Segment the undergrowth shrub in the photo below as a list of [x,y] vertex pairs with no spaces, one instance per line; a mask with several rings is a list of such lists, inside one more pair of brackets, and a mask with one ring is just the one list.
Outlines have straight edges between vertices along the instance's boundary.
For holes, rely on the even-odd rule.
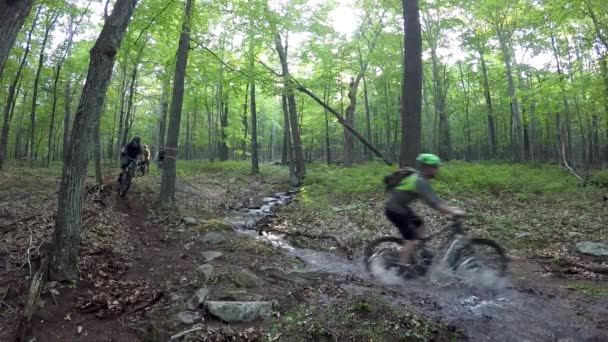
[[601,187],[608,187],[608,170],[603,170],[595,173],[591,176],[590,183],[596,186]]

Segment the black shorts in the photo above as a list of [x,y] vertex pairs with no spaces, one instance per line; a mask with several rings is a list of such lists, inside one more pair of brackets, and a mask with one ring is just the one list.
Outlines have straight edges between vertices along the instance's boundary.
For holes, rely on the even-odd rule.
[[423,223],[422,219],[419,217],[411,210],[405,213],[400,213],[387,209],[386,208],[385,213],[387,217],[399,230],[404,240],[417,240],[421,239],[418,237],[417,230]]

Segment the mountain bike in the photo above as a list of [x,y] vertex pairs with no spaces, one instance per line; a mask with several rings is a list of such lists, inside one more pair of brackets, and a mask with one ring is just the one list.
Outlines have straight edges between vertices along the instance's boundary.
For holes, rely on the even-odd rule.
[[129,162],[124,172],[120,178],[118,186],[118,192],[120,197],[124,197],[129,189],[131,185],[132,180],[134,177],[136,169],[138,165],[138,160],[131,158],[129,158]]
[[421,241],[416,248],[414,259],[409,269],[403,270],[399,263],[399,251],[402,245],[403,241],[400,237],[390,236],[379,237],[367,244],[365,250],[364,261],[367,272],[373,275],[373,265],[379,265],[386,270],[397,268],[402,275],[407,278],[421,277],[427,274],[434,262],[435,254],[427,247],[433,241],[438,241],[441,236],[447,237],[444,242],[439,244],[438,251],[443,251],[439,266],[444,266],[449,270],[456,272],[477,271],[492,271],[497,276],[502,276],[506,273],[509,261],[505,249],[496,242],[490,239],[473,237],[464,232],[461,218],[454,218],[447,227],[431,235],[426,239]]

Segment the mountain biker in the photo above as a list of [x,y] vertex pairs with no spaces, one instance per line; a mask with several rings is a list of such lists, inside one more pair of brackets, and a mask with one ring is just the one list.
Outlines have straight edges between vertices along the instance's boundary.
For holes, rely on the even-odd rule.
[[148,147],[148,145],[144,145],[143,152],[143,162],[145,167],[148,168],[150,163],[150,159],[151,153]]
[[429,206],[446,215],[457,216],[463,216],[467,213],[461,209],[448,206],[442,201],[438,197],[431,188],[430,180],[437,175],[441,161],[439,157],[433,154],[423,153],[418,156],[416,160],[416,171],[405,177],[397,184],[388,188],[389,193],[389,197],[385,204],[385,213],[387,217],[399,230],[403,239],[403,245],[400,251],[400,258],[399,263],[402,268],[407,270],[409,268],[412,256],[415,250],[416,241],[428,238],[428,234],[424,226],[423,220],[417,216],[410,206],[413,201],[419,198],[423,199]]
[[120,160],[121,162],[121,172],[119,176],[118,181],[120,182],[124,173],[126,169],[133,160],[137,161],[142,159],[143,151],[141,145],[141,139],[139,136],[135,136],[132,141],[121,148]]

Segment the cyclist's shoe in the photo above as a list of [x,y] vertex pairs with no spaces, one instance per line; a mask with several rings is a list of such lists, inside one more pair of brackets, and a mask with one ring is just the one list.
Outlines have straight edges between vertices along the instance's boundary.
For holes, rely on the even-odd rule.
[[123,174],[121,173],[120,173],[117,180],[119,184],[121,182]]

